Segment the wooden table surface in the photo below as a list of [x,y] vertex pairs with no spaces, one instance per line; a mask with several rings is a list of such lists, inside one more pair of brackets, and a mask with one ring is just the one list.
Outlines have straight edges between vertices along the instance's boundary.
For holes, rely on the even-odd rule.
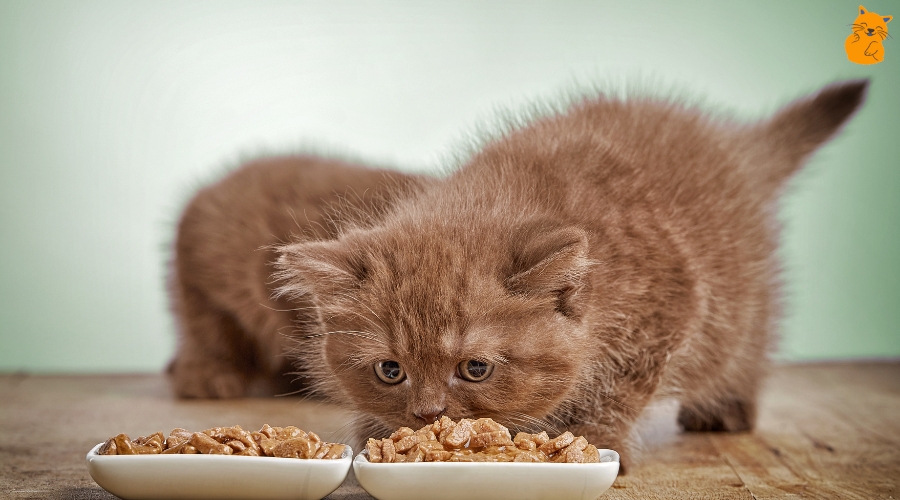
[[[603,498],[624,499],[740,498],[744,499],[803,498],[900,499],[900,362],[800,365],[777,367],[769,379],[763,396],[758,430],[746,434],[679,433],[674,423],[675,404],[661,404],[649,413],[643,428],[643,452],[627,476],[621,476]],[[16,374],[0,376],[0,498],[46,498],[115,499],[96,485],[88,475],[83,456],[95,444],[120,431],[134,436],[181,427],[198,430],[218,425],[240,424],[245,428],[259,428],[262,424],[293,425],[318,431],[326,438],[336,435],[349,420],[346,414],[328,405],[294,398],[251,398],[227,401],[184,401],[173,398],[162,375],[42,376]],[[328,499],[370,499],[351,478]]]

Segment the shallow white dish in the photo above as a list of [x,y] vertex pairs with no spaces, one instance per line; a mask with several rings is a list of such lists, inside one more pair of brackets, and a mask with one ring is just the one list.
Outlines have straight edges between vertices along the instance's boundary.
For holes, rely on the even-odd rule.
[[320,499],[338,488],[348,474],[351,465],[352,451],[348,445],[340,459],[331,460],[209,455],[150,455],[106,456],[96,454],[102,443],[94,447],[86,456],[87,467],[91,476],[102,488],[123,499],[240,499],[307,500]]
[[600,449],[601,462],[588,464],[528,463],[469,463],[451,462],[409,463],[369,463],[364,452],[359,454],[353,462],[354,472],[359,483],[368,493],[380,500],[415,500],[425,498],[436,500],[468,500],[480,498],[488,498],[500,500],[539,499],[563,500],[568,499],[593,500],[604,492],[613,484],[619,469],[619,454],[612,450]]

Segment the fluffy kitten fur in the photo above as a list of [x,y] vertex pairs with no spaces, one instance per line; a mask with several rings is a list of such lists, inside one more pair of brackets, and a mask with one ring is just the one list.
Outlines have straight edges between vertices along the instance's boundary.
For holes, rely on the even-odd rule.
[[292,380],[290,363],[284,354],[286,337],[294,328],[294,321],[306,314],[312,304],[302,299],[290,302],[272,297],[274,289],[270,278],[277,255],[275,247],[297,237],[308,239],[333,238],[338,233],[331,214],[336,211],[373,217],[391,205],[391,197],[404,192],[405,186],[425,180],[399,173],[373,169],[340,161],[304,156],[263,159],[248,163],[218,182],[199,191],[186,207],[178,226],[169,286],[170,296],[180,333],[178,349],[169,369],[176,393],[183,397],[205,397],[222,398],[242,396],[252,390],[291,392],[299,388]]
[[[451,176],[388,197],[392,202],[375,217],[343,225],[336,233],[280,246],[277,261],[278,309],[302,308],[290,355],[317,392],[360,413],[359,435],[383,435],[400,426],[417,427],[442,413],[453,418],[489,416],[514,428],[567,428],[598,446],[627,451],[630,428],[653,397],[674,396],[681,400],[680,423],[688,430],[742,431],[754,427],[757,395],[778,314],[776,201],[783,184],[818,146],[831,137],[862,102],[867,81],[834,85],[788,106],[767,120],[749,125],[714,119],[681,104],[640,98],[621,100],[601,96],[578,101],[557,114],[537,118],[488,142]],[[291,318],[253,304],[271,304],[263,278],[276,254],[251,251],[274,240],[260,237],[277,232],[269,219],[283,213],[243,211],[241,221],[196,217],[190,243],[177,245],[175,289],[215,291],[217,313],[210,315],[212,299],[191,310],[192,296],[184,291],[175,297],[183,326],[182,347],[175,362],[176,387],[185,395],[235,395],[234,365],[248,354],[271,361],[282,348],[273,333]],[[263,190],[225,189],[222,184],[200,194],[222,205],[262,203]],[[461,378],[459,363],[472,359],[495,367],[482,383]],[[395,360],[406,373],[400,384],[385,384],[375,374],[377,362]],[[218,226],[242,227],[241,249]],[[210,352],[232,361],[230,368],[204,361]],[[304,188],[292,193],[300,199],[311,200]],[[193,252],[193,245],[205,246],[208,253]],[[280,366],[266,366],[275,375]]]

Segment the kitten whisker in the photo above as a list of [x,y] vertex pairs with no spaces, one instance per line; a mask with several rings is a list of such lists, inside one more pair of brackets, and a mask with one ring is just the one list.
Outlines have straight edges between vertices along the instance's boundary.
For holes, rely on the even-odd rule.
[[519,430],[526,431],[533,433],[534,430],[545,431],[551,434],[556,435],[561,434],[560,429],[544,419],[540,419],[524,413],[516,412],[511,412],[505,415],[505,418],[510,421],[526,424],[525,426],[515,426]]
[[[555,414],[550,414],[545,417],[545,419],[550,419],[551,419],[557,422],[561,427],[561,428],[565,428],[569,426],[569,423],[565,421],[561,418]],[[554,429],[558,429],[560,427],[553,426]]]
[[[332,442],[347,443],[354,447],[355,442],[352,444],[348,441],[355,441],[359,439],[356,429],[360,428],[363,422],[370,417],[366,415],[358,415],[331,433],[331,438]],[[355,453],[361,450],[354,449]]]
[[375,336],[371,333],[367,332],[352,330],[332,330],[313,335],[320,336],[335,334],[345,334],[367,339],[381,344],[385,344],[385,342]]
[[354,412],[355,417],[349,422],[341,427],[332,434],[332,440],[335,442],[344,442],[352,446],[355,452],[362,451],[367,437],[388,436],[392,431],[379,419],[371,415]]
[[636,414],[640,412],[632,407],[620,402],[614,398],[612,397],[607,393],[600,392],[599,394],[608,399],[617,405],[618,405],[632,411]]
[[361,306],[365,307],[372,315],[384,324],[386,324],[382,318],[373,310],[368,305],[364,303],[356,297],[348,294],[338,293],[337,295],[341,296],[350,300]]
[[354,317],[362,320],[366,322],[370,326],[371,326],[373,330],[373,334],[380,334],[384,336],[383,332],[384,330],[384,325],[378,323],[374,320],[364,315],[360,314],[355,314]]
[[263,307],[272,311],[279,312],[290,312],[310,310],[314,310],[318,309],[315,306],[301,307],[286,309],[280,309],[272,307],[263,303],[258,304]]
[[351,428],[358,423],[364,419],[370,417],[359,412],[353,411],[348,413],[353,417],[343,425],[339,427],[332,432],[332,435],[336,435],[345,430]]
[[[297,395],[303,393],[305,393],[305,389],[301,388],[296,390],[284,393],[278,393],[273,396],[277,398],[286,397]],[[298,379],[296,378],[291,380],[293,381],[297,381]],[[289,373],[284,374],[287,375],[291,373]]]

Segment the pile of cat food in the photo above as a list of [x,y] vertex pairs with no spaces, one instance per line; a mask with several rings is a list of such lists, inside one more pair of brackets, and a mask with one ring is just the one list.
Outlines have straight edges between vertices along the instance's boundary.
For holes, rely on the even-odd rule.
[[191,432],[181,428],[176,428],[165,438],[161,432],[131,440],[126,434],[119,434],[106,441],[98,450],[99,455],[183,454],[208,454],[313,459],[336,459],[341,457],[347,445],[324,442],[313,432],[308,433],[294,426],[280,427],[272,427],[266,424],[257,432],[249,432],[236,425],[232,427],[215,427],[199,432]]
[[369,439],[366,445],[369,463],[429,462],[546,462],[569,463],[596,463],[600,461],[599,451],[583,437],[577,437],[567,431],[552,440],[545,431],[538,434],[520,432],[512,439],[507,428],[489,418],[465,419],[455,422],[446,416],[415,431],[407,427],[402,427],[385,439]]

